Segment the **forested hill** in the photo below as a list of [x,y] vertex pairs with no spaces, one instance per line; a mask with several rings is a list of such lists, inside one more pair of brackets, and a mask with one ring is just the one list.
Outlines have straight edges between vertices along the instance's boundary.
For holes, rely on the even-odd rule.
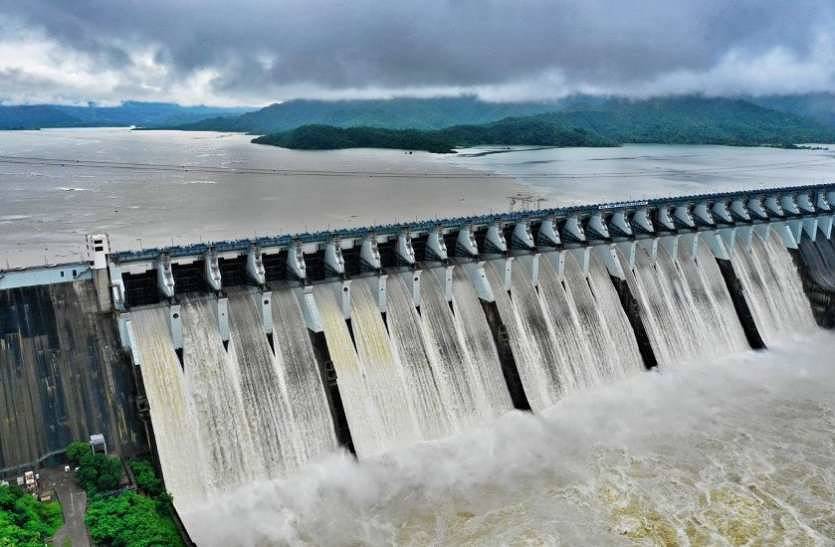
[[[488,103],[472,97],[425,99],[361,100],[351,101],[289,101],[236,117],[210,119],[194,124],[184,125],[182,129],[236,131],[258,134],[283,133],[304,125],[325,125],[337,127],[373,127],[391,129],[431,130],[463,125],[482,125],[510,117],[519,118],[543,115],[540,121],[568,128],[576,128],[597,134],[604,139],[625,142],[755,144],[824,141],[832,141],[835,126],[795,113],[768,108],[743,99],[709,98],[697,96],[681,96],[639,100],[582,96],[576,96],[549,103]],[[769,99],[788,107],[789,100],[785,97],[780,101]],[[791,104],[796,111],[800,106],[797,101]]]
[[56,106],[62,111],[78,119],[83,123],[94,125],[129,126],[131,125],[151,128],[159,126],[169,126],[190,123],[204,119],[221,115],[234,116],[241,115],[254,110],[250,108],[235,107],[191,106],[183,106],[174,103],[127,101],[117,106]]
[[295,149],[318,150],[353,148],[389,148],[409,150],[419,150],[437,153],[448,153],[459,147],[482,145],[520,145],[566,147],[597,146],[612,146],[616,143],[589,131],[569,127],[534,117],[522,118],[509,118],[488,124],[455,126],[439,130],[394,129],[367,127],[353,127],[345,128],[322,125],[307,125],[285,132],[269,134],[255,139],[251,142]]
[[483,124],[509,117],[517,117],[555,111],[561,108],[561,102],[494,103],[482,101],[474,97],[465,96],[450,98],[404,98],[373,100],[346,100],[342,101],[294,100],[270,105],[260,110],[235,117],[220,117],[178,127],[187,130],[235,131],[262,134],[282,132],[305,125],[326,125],[338,127],[376,127],[394,129],[416,129],[420,130],[439,129],[462,124]]
[[0,105],[0,130],[111,126],[172,126],[192,122],[214,116],[223,115],[239,115],[252,109],[198,106],[182,106],[171,103],[157,103],[129,101],[117,106],[99,106],[93,104],[86,106],[44,105]]
[[398,129],[367,127],[344,128],[324,125],[309,125],[256,138],[253,142],[290,148],[315,150],[364,147],[409,149],[444,153],[458,147],[485,145],[610,146],[625,143],[708,144],[739,145],[780,145],[802,142],[835,142],[835,130],[809,119],[764,108],[742,100],[691,98],[636,101],[622,100],[590,105],[594,109],[570,110],[502,120],[481,125],[459,125],[437,130]]
[[746,98],[746,100],[767,108],[795,114],[813,119],[825,125],[835,126],[835,93],[809,93],[794,95],[770,95]]
[[753,145],[810,142],[835,142],[835,128],[801,116],[765,108],[740,99],[689,97],[678,97],[632,101],[624,99],[608,101],[592,109],[569,110],[537,116],[540,120],[586,130],[620,143],[718,144],[733,145]]
[[19,106],[0,106],[0,129],[38,129],[44,127],[70,127],[76,125],[79,121],[74,117],[65,113],[54,107],[42,105],[23,105]]

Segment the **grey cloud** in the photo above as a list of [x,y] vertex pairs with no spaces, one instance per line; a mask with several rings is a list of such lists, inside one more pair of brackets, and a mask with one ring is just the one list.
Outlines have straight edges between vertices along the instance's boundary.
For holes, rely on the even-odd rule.
[[[218,74],[209,84],[217,97],[262,97],[266,100],[287,98],[300,90],[315,96],[391,93],[429,89],[474,91],[501,97],[503,90],[518,90],[528,82],[530,96],[546,96],[590,89],[608,93],[665,92],[664,82],[688,82],[692,92],[744,88],[744,82],[699,81],[699,77],[727,78],[732,69],[716,71],[731,55],[741,64],[777,50],[801,63],[832,50],[835,6],[830,0],[771,1],[767,0],[640,1],[596,0],[574,1],[521,0],[329,1],[173,1],[115,2],[103,0],[29,0],[25,2],[0,0],[0,11],[47,35],[68,52],[82,52],[110,70],[125,70],[136,63],[136,52],[154,46],[156,59],[167,68],[166,85],[174,85],[205,69]],[[771,92],[760,82],[738,92]],[[830,50],[819,50],[828,39]]]

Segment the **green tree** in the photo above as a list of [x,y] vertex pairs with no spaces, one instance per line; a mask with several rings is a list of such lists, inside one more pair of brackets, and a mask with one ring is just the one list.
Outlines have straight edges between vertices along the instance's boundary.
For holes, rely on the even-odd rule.
[[79,483],[86,492],[91,496],[98,492],[106,492],[114,490],[118,487],[123,474],[123,470],[121,462],[118,458],[99,453],[95,454],[89,450],[80,456],[76,476]]
[[50,502],[44,503],[15,487],[0,486],[0,546],[42,546],[57,530],[63,522],[60,506],[57,502]]
[[136,483],[140,490],[149,496],[156,498],[163,493],[162,483],[156,475],[154,468],[151,463],[146,460],[141,459],[131,460],[129,464],[135,478]]
[[97,498],[89,505],[85,519],[92,538],[97,544],[132,547],[169,546],[178,546],[182,544],[179,534],[167,508],[152,499],[133,492],[125,492],[118,496]]
[[69,444],[66,448],[66,455],[69,461],[76,466],[80,464],[81,459],[83,456],[92,452],[90,445],[88,443],[81,441],[77,441]]

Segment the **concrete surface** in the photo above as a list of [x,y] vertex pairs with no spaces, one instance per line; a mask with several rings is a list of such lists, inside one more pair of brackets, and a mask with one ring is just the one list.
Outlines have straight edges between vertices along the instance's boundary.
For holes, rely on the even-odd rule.
[[52,540],[52,544],[57,547],[71,546],[76,547],[89,547],[91,543],[84,520],[87,500],[86,494],[80,487],[75,480],[72,472],[65,472],[63,466],[58,468],[43,469],[39,471],[41,479],[42,489],[52,490],[62,507],[64,522],[63,527],[59,529]]

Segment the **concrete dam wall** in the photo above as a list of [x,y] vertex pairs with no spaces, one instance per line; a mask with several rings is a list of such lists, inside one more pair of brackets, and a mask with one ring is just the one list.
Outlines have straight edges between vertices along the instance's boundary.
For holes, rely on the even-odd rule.
[[94,285],[89,280],[0,290],[0,468],[13,475],[16,466],[26,465],[63,448],[73,440],[86,439],[94,433],[104,433],[110,450],[129,453],[144,446],[144,436],[138,419],[133,376],[130,363],[121,348],[112,315],[98,313]]
[[[480,426],[515,407],[541,412],[569,393],[639,374],[649,366],[631,321],[639,322],[655,367],[680,367],[752,348],[743,326],[747,320],[766,344],[781,336],[818,329],[797,267],[776,231],[745,244],[736,241],[728,264],[737,274],[739,295],[750,310],[747,319],[739,315],[718,260],[702,240],[676,248],[638,249],[634,258],[615,253],[625,279],[612,276],[600,256],[557,251],[513,258],[509,266],[506,258],[420,269],[420,305],[414,303],[414,271],[317,283],[313,287],[277,288],[267,292],[255,287],[230,289],[223,298],[228,299],[230,337],[226,347],[218,329],[217,296],[183,297],[179,309],[183,322],[183,360],[177,359],[165,306],[144,306],[129,313],[148,394],[162,468],[186,524],[191,510],[235,488],[284,475],[308,462],[322,458],[341,444],[362,459]],[[268,293],[273,317],[273,337],[266,336],[259,308]],[[520,406],[505,368],[510,365],[526,406]],[[618,290],[627,290],[635,304],[631,310],[624,307]],[[443,286],[452,267],[451,300],[447,300]],[[349,436],[340,438],[337,421],[344,420]],[[386,292],[386,309],[381,311],[378,294]],[[339,405],[329,395],[329,385],[336,389]]]
[[763,349],[780,337],[832,325],[835,251],[831,241],[834,187],[816,186],[541,211],[110,254],[106,244],[93,244],[89,276],[82,281],[25,286],[26,272],[7,272],[1,283],[22,285],[2,292],[2,408],[9,410],[0,444],[6,466],[29,461],[88,433],[103,432],[117,449],[130,451],[143,442],[136,402],[147,401],[151,445],[185,523],[195,508],[224,493],[263,480],[279,478],[342,447],[362,459],[480,426],[513,409],[541,412],[569,394],[643,373],[644,369],[678,367],[750,349]]

